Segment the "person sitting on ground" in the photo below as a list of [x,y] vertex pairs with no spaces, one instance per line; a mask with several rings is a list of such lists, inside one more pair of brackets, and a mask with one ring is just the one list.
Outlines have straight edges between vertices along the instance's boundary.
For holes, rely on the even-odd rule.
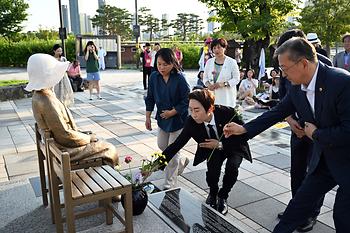
[[238,96],[239,100],[243,100],[249,105],[254,105],[255,103],[254,99],[252,98],[256,96],[256,89],[258,86],[258,80],[254,78],[255,74],[255,72],[253,69],[249,69],[247,72],[247,78],[243,80],[242,81],[239,88],[239,92]]
[[278,76],[274,76],[276,77],[272,78],[272,83],[269,88],[269,90],[267,94],[267,99],[265,95],[259,96],[261,97],[257,99],[258,104],[254,106],[257,108],[271,108],[277,105],[279,101],[279,83],[280,77]]
[[63,105],[56,97],[52,89],[62,78],[69,65],[69,62],[60,62],[51,56],[46,54],[34,54],[28,59],[27,66],[27,70],[29,78],[29,82],[25,89],[28,91],[33,91],[32,106],[34,116],[40,131],[50,130],[57,146],[61,149],[67,151],[70,155],[71,161],[77,161],[95,158],[102,158],[104,163],[115,167],[118,163],[118,155],[115,147],[111,144],[102,140],[97,139],[95,134],[84,133],[79,131],[68,108]]
[[[228,138],[222,137],[223,131],[223,126],[229,122],[244,123],[234,108],[221,105],[214,105],[215,99],[214,93],[206,89],[192,91],[189,95],[189,104],[190,116],[188,116],[182,131],[175,141],[168,146],[162,153],[166,156],[165,160],[170,161],[180,149],[184,147],[188,141],[192,138],[198,143],[194,158],[193,167],[207,160],[207,165],[206,180],[209,187],[209,194],[205,202],[219,212],[224,215],[228,213],[227,199],[230,192],[237,180],[240,165],[243,158],[251,162],[252,160],[248,143],[241,136]],[[223,177],[222,186],[220,190],[218,185],[220,178],[221,168],[226,159],[225,172]]]
[[83,80],[81,77],[81,73],[80,64],[78,60],[74,60],[71,64],[67,72],[72,86],[73,91],[83,92],[82,85]]

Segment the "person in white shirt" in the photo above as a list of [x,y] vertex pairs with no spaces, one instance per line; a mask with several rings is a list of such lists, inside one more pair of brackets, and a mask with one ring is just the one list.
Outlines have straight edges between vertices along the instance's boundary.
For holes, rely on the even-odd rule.
[[251,98],[256,95],[256,89],[258,86],[258,80],[254,78],[255,74],[254,70],[253,69],[249,69],[247,72],[247,78],[243,80],[242,81],[239,88],[239,93],[238,95],[240,100],[243,100],[247,98],[245,97],[249,97]]
[[158,51],[159,51],[161,47],[159,43],[155,43],[153,49],[151,53],[152,62],[151,63],[151,67],[155,68],[153,67],[155,67],[156,59],[156,55]]
[[215,105],[222,105],[234,108],[236,105],[236,99],[237,93],[236,86],[240,80],[239,68],[235,60],[225,55],[225,53],[227,46],[227,41],[222,38],[212,40],[210,47],[215,56],[207,61],[204,71],[204,75],[203,82],[207,86],[209,90],[213,91],[215,96]]
[[100,46],[98,51],[99,65],[99,70],[105,70],[105,61],[104,57],[107,55],[106,51],[101,47],[103,46]]

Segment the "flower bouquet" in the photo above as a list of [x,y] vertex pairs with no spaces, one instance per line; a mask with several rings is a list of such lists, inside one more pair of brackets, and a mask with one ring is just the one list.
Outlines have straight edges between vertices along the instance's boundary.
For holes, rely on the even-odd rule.
[[[132,156],[126,156],[124,160],[129,166],[129,172],[123,176],[128,180],[129,180],[132,185],[132,197],[133,211],[133,215],[137,215],[142,214],[147,205],[148,199],[147,193],[144,186],[146,181],[151,175],[155,171],[159,170],[163,167],[167,165],[167,163],[165,160],[165,155],[157,152],[151,155],[151,159],[143,159],[141,166],[136,174],[133,175],[130,164],[133,160]],[[124,207],[124,198],[122,198],[122,204]]]
[[159,170],[163,167],[167,165],[167,163],[165,160],[165,155],[162,154],[158,152],[154,152],[156,153],[151,154],[151,159],[143,159],[142,162],[140,169],[139,167],[139,171],[135,174],[132,173],[130,163],[131,163],[133,159],[130,155],[125,157],[124,162],[129,165],[129,173],[124,175],[125,178],[130,181],[134,189],[142,188],[146,181],[152,173]]

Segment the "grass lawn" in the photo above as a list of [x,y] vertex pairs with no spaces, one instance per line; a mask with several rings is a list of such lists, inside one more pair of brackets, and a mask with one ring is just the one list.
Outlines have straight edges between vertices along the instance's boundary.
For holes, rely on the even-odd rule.
[[28,80],[0,80],[0,87],[7,86],[22,84],[24,84],[28,83]]

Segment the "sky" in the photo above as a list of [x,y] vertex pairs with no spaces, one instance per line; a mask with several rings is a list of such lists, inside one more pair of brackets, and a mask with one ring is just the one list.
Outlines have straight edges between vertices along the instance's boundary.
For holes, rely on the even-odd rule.
[[[23,32],[38,30],[39,27],[49,29],[57,29],[59,26],[59,9],[58,0],[25,0],[29,5],[27,21],[23,23],[24,28]],[[168,14],[170,20],[176,18],[177,13],[193,13],[199,15],[205,22],[208,17],[208,9],[205,4],[201,3],[197,0],[138,0],[138,8],[145,6],[151,9],[152,14],[160,19],[162,14]],[[80,13],[86,13],[91,16],[95,15],[98,4],[98,0],[79,0]],[[125,8],[132,14],[135,12],[135,0],[106,0],[106,4],[112,5],[121,8]],[[61,4],[69,6],[69,0],[61,0]]]

